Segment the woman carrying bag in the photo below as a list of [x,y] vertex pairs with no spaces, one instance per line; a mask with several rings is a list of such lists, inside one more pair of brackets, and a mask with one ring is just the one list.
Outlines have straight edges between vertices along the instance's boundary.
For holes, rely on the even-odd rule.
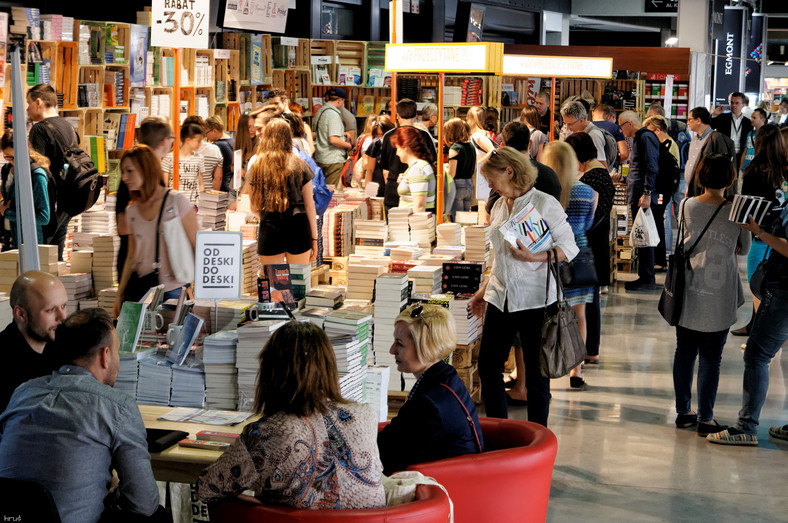
[[[191,283],[193,276],[194,252],[198,222],[194,208],[187,198],[180,193],[161,186],[161,168],[159,160],[150,147],[143,145],[137,145],[123,152],[121,163],[121,175],[131,194],[132,202],[126,211],[129,230],[129,242],[127,259],[119,284],[114,310],[116,318],[124,301],[137,301],[153,286],[164,285],[165,299],[177,298],[180,288]],[[190,265],[192,278],[188,278]]]
[[[548,258],[548,252],[532,253],[518,240],[518,248],[511,247],[499,229],[507,221],[530,204],[538,211],[549,228],[551,239],[546,248],[554,249],[559,261],[573,259],[578,253],[572,230],[558,201],[549,195],[533,188],[537,175],[536,169],[527,157],[511,147],[505,147],[492,151],[480,169],[492,188],[501,195],[492,208],[490,224],[495,258],[490,277],[469,302],[471,312],[480,318],[484,314],[484,323],[479,360],[479,372],[482,385],[486,415],[490,417],[507,418],[507,403],[502,374],[515,334],[519,331],[524,356],[526,384],[528,392],[528,420],[546,426],[549,413],[550,381],[541,374],[539,360],[542,329],[547,311],[551,316],[556,308],[555,290],[557,284],[544,268]],[[546,303],[546,285],[549,298]]]

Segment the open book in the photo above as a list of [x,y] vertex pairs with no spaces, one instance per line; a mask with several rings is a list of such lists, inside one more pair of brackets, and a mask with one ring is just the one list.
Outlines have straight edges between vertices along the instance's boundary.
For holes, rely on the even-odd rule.
[[518,238],[524,246],[533,253],[537,253],[546,251],[553,245],[549,228],[539,212],[534,208],[532,204],[528,203],[524,208],[503,225],[499,229],[506,241],[510,243],[513,247],[518,248],[517,242]]

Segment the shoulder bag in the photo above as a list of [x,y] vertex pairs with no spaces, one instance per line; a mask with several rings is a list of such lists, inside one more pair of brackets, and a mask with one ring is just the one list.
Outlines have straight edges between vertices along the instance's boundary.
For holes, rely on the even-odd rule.
[[182,220],[179,211],[177,195],[173,204],[175,217],[163,223],[162,230],[167,248],[170,263],[175,280],[180,283],[191,283],[194,279],[194,268],[195,264],[194,253],[194,248],[191,243],[183,226]]
[[672,326],[678,325],[682,310],[686,278],[686,270],[691,270],[690,257],[705,233],[715,218],[727,201],[723,201],[717,208],[691,248],[685,252],[683,235],[684,229],[684,211],[686,203],[681,207],[677,244],[673,254],[669,256],[667,273],[663,290],[659,300],[658,309],[663,318]]
[[763,300],[763,281],[765,276],[766,264],[771,248],[767,246],[764,256],[752,275],[749,283],[750,289],[753,295],[760,300]]
[[159,229],[163,212],[170,189],[168,189],[164,196],[158,217],[156,227],[155,252],[155,260],[153,266],[153,271],[143,276],[138,275],[136,271],[132,271],[124,291],[124,301],[135,302],[139,301],[151,288],[159,285]]
[[[582,338],[574,311],[565,301],[558,266],[556,250],[548,251],[545,305],[545,319],[542,329],[539,362],[541,375],[546,378],[561,378],[583,362],[587,354],[585,343]],[[547,312],[547,307],[549,295],[549,284],[551,277],[555,279],[556,283],[557,311],[548,317]]]

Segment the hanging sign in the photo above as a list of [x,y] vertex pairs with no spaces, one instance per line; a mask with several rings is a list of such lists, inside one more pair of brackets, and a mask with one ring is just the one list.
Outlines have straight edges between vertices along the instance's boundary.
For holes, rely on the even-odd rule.
[[151,45],[157,47],[167,47],[201,49],[209,49],[209,24],[208,19],[210,8],[210,0],[153,0],[152,7]]
[[287,2],[270,0],[227,0],[225,9],[224,26],[252,31],[284,33],[286,28],[289,4]]
[[429,72],[488,73],[501,74],[503,51],[503,44],[495,42],[481,42],[477,43],[411,44],[386,44],[385,70],[395,72]]
[[728,94],[743,90],[742,45],[745,21],[745,8],[726,6],[724,12],[724,30],[723,38],[716,41],[716,51],[713,106],[728,106]]
[[240,299],[242,282],[243,240],[243,233],[239,232],[217,231],[198,231],[196,236],[195,277],[195,298],[209,300]]
[[746,44],[745,71],[745,86],[744,91],[750,93],[761,93],[763,90],[761,81],[764,35],[764,25],[765,15],[758,13],[752,15],[750,34]]
[[568,77],[577,78],[601,78],[608,79],[612,77],[612,58],[585,57],[538,56],[532,55],[503,55],[503,75],[510,76],[548,77],[564,78]]

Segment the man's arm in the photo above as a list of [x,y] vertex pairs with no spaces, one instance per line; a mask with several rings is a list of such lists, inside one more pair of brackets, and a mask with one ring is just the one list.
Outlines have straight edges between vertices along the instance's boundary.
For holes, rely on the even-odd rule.
[[119,477],[118,498],[118,503],[121,509],[129,512],[148,516],[153,514],[157,509],[159,505],[158,489],[152,472],[146,437],[146,431],[139,411],[135,403],[129,398],[119,411],[118,417],[114,422],[113,446],[111,450],[112,454],[112,463]]
[[628,144],[626,140],[622,140],[617,142],[618,149],[619,153],[619,161],[621,162],[628,161],[630,152],[629,149]]

